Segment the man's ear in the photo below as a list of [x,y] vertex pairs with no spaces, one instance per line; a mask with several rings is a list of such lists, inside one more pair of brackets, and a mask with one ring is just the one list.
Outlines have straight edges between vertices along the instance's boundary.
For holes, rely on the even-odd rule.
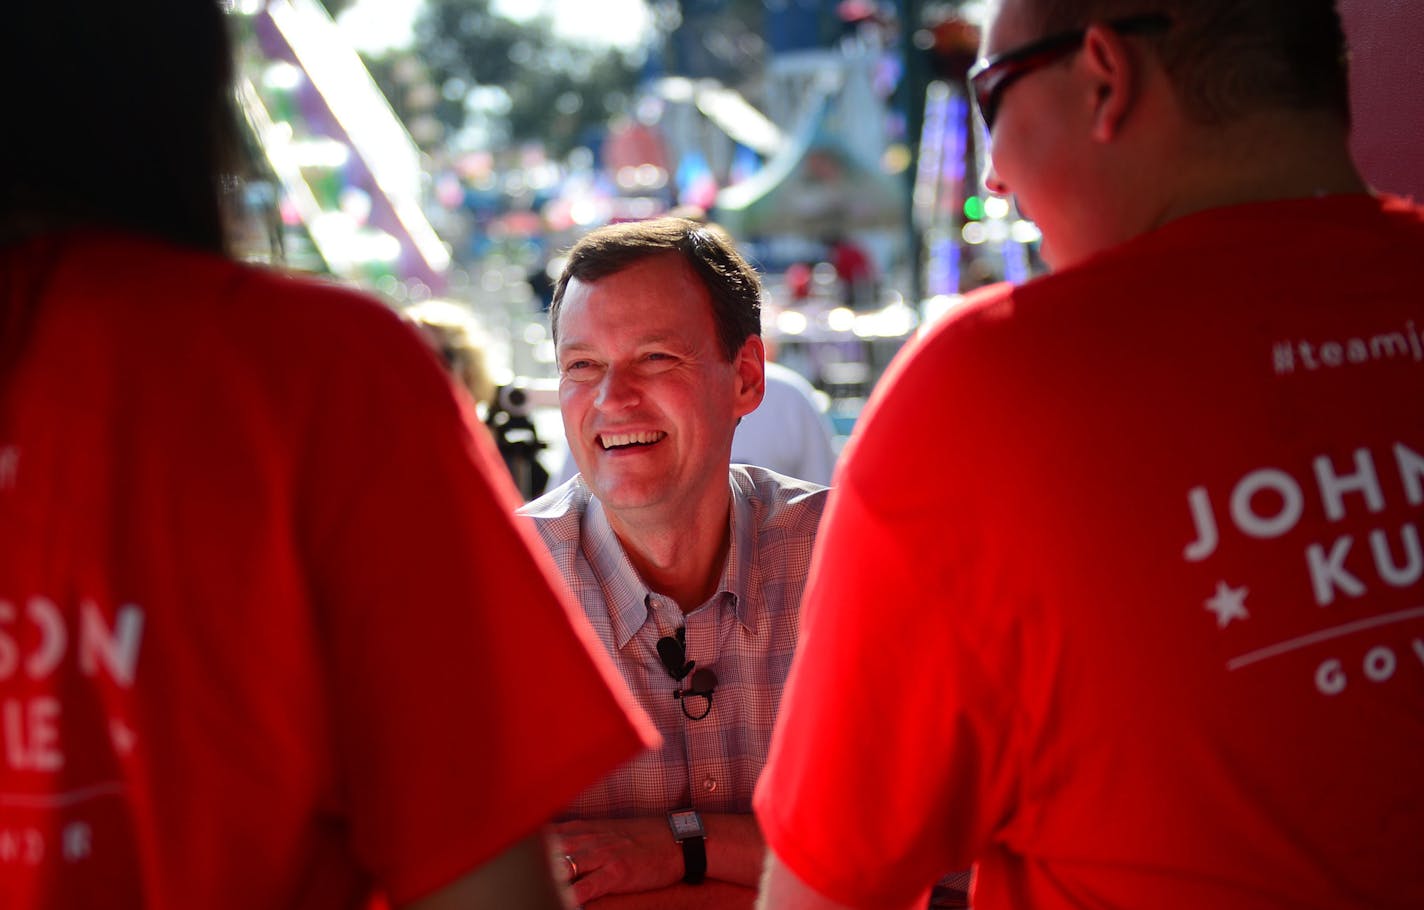
[[1086,30],[1083,49],[1079,59],[1093,90],[1092,139],[1104,143],[1114,140],[1139,100],[1141,61],[1125,38],[1113,29],[1095,23]]
[[759,335],[752,335],[746,339],[733,361],[737,379],[736,413],[739,418],[753,411],[762,401],[765,389],[765,352],[763,340]]

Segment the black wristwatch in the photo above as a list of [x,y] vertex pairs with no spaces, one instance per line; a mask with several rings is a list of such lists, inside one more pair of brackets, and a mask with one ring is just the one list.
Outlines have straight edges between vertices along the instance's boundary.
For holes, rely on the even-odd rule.
[[701,884],[705,878],[707,863],[705,843],[705,830],[700,816],[694,809],[672,811],[667,816],[674,840],[680,843],[683,851],[685,870],[683,881],[688,884]]

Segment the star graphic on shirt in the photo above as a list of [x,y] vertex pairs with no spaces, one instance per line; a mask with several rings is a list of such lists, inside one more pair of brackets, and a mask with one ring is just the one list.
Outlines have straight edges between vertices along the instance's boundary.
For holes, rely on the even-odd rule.
[[1244,587],[1234,588],[1227,585],[1225,581],[1218,581],[1214,596],[1204,602],[1205,608],[1216,614],[1219,629],[1223,629],[1234,620],[1244,620],[1250,618],[1244,604],[1250,589]]

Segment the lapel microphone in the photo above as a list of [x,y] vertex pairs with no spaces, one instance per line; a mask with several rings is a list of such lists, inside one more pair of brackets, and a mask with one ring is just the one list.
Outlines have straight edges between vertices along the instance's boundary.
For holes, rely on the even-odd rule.
[[680,682],[690,674],[695,669],[695,661],[687,661],[685,649],[685,627],[679,627],[676,632],[676,637],[670,636],[661,637],[657,642],[656,647],[659,658],[666,670],[673,679]]
[[704,668],[696,670],[693,674],[687,690],[683,695],[711,696],[715,690],[718,683],[715,673],[711,669]]
[[[669,676],[679,683],[691,675],[687,688],[674,690],[673,696],[680,701],[684,715],[693,720],[701,719],[710,712],[712,696],[719,682],[714,672],[708,668],[696,669],[695,661],[686,660],[685,626],[679,626],[674,636],[663,636],[655,643],[659,659]],[[701,714],[694,714],[688,710],[686,699],[693,696],[700,696],[708,699]]]

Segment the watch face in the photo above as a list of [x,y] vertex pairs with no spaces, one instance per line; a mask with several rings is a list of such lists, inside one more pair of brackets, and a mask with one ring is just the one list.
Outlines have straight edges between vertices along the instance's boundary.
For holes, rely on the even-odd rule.
[[669,813],[669,822],[675,839],[680,840],[691,837],[699,837],[704,836],[704,830],[700,817],[695,810],[683,810]]

